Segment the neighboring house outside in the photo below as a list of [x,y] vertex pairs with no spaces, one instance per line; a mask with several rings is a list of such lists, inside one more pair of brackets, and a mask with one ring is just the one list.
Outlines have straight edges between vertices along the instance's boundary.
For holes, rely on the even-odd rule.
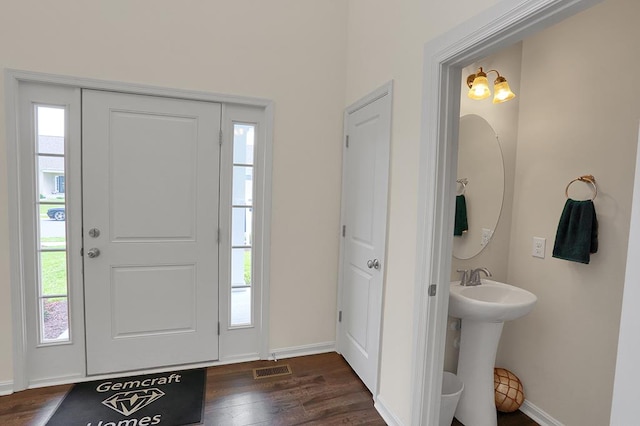
[[41,198],[64,197],[65,189],[64,157],[59,155],[64,155],[64,137],[56,136],[41,136],[38,137],[38,150],[39,154],[38,163],[39,191]]

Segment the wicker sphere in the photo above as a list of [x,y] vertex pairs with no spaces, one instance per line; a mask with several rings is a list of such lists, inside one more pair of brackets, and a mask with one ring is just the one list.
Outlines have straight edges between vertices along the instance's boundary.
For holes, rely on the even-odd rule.
[[502,368],[494,368],[495,405],[499,411],[507,413],[517,411],[524,401],[524,397],[523,386],[519,378],[509,371]]

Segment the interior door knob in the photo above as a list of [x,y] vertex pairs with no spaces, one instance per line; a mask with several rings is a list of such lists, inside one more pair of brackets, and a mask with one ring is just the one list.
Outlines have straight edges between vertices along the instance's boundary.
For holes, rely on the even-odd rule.
[[378,259],[374,259],[372,260],[368,260],[367,263],[367,267],[370,269],[374,268],[374,269],[378,270],[380,267],[380,263]]
[[88,250],[87,254],[89,258],[95,258],[99,256],[100,254],[100,250],[97,248],[92,248]]

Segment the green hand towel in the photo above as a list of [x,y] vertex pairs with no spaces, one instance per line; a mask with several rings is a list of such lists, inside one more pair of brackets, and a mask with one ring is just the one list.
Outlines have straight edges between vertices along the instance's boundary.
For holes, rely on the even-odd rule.
[[456,196],[456,206],[454,228],[454,236],[460,236],[468,230],[467,210],[466,205],[466,200],[463,194]]
[[553,252],[553,257],[576,262],[588,264],[590,261],[590,253],[597,253],[598,245],[598,240],[597,236],[598,226],[594,204],[591,200],[579,201],[567,199],[558,226]]

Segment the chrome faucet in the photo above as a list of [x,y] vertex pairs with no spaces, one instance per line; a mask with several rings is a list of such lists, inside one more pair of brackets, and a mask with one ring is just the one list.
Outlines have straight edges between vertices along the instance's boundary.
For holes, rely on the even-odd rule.
[[465,270],[457,270],[457,272],[461,273],[460,285],[465,286],[476,286],[481,284],[480,272],[482,272],[488,277],[492,276],[491,272],[485,267],[480,267],[480,268]]
[[469,279],[471,270],[457,270],[457,272],[461,273],[460,284],[460,285],[464,286],[468,286],[469,284]]
[[472,269],[469,273],[468,286],[476,286],[481,284],[480,272],[483,272],[487,277],[491,277],[492,275],[490,271],[486,268],[484,267],[479,267],[481,268]]

